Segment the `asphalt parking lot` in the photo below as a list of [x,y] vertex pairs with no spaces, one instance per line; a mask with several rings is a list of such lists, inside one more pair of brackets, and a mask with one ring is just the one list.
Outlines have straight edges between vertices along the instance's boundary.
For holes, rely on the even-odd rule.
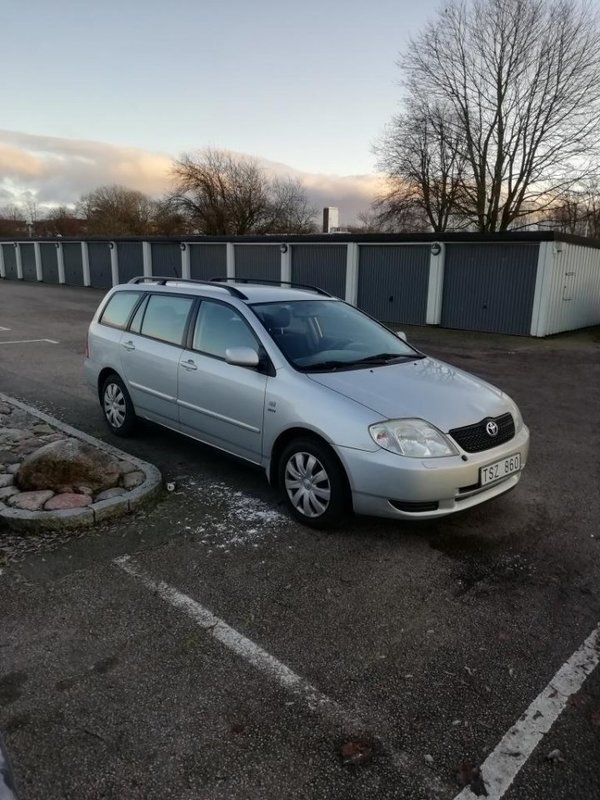
[[[315,532],[291,521],[261,473],[160,428],[147,424],[136,439],[116,441],[106,432],[99,407],[83,383],[82,364],[86,327],[103,292],[1,281],[0,286],[0,390],[157,465],[174,487],[153,509],[75,538],[20,542],[0,531],[0,726],[12,756],[22,800],[117,798],[359,800],[398,798],[471,799],[484,791],[472,770],[492,755],[500,773],[523,761],[511,786],[487,794],[514,800],[600,798],[600,675],[569,662],[600,622],[600,481],[598,423],[600,419],[600,331],[584,331],[543,341],[431,329],[406,329],[414,345],[497,383],[517,400],[533,437],[528,469],[514,493],[436,523],[405,524],[362,518],[333,533]],[[547,699],[530,715],[539,729],[563,692],[565,708],[538,743],[525,712],[537,698]],[[573,679],[571,692],[557,676],[564,664]],[[502,739],[516,722],[519,735],[510,746]]]

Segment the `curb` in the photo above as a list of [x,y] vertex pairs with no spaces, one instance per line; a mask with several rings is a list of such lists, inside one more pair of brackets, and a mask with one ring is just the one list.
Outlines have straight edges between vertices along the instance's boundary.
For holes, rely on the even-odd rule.
[[0,392],[0,401],[16,407],[56,428],[69,436],[80,440],[121,460],[125,460],[137,466],[146,476],[145,482],[124,495],[101,501],[80,509],[72,509],[48,511],[28,511],[7,507],[0,510],[0,522],[4,521],[12,530],[33,532],[67,530],[89,527],[122,515],[136,511],[157,497],[162,490],[162,476],[158,468],[111,445],[103,442],[31,406]]

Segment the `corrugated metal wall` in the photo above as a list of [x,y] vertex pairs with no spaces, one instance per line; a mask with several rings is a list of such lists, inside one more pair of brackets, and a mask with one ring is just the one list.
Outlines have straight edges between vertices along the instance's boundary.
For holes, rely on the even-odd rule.
[[65,280],[66,284],[76,286],[84,286],[81,245],[78,243],[63,243],[63,257],[65,272]]
[[192,278],[198,280],[209,280],[214,277],[226,277],[226,244],[188,244],[190,251],[190,273]]
[[33,243],[20,244],[21,257],[23,276],[23,280],[28,281],[37,281],[37,275],[35,261],[35,252]]
[[7,279],[12,279],[16,280],[18,276],[17,271],[16,248],[11,244],[2,244],[5,269],[5,275]]
[[125,283],[137,276],[141,276],[144,274],[143,261],[143,250],[141,242],[118,242],[117,245],[119,272],[119,283]]
[[429,275],[429,262],[430,246],[395,245],[361,245],[359,252],[358,307],[380,320],[387,322],[411,324],[425,324]]
[[178,243],[151,243],[152,269],[152,275],[169,277],[170,276],[181,277],[181,256],[182,252]]
[[[583,243],[523,236],[520,241],[497,237],[496,241],[482,242],[475,237],[445,242],[443,277],[433,263],[431,294],[428,301],[431,242],[358,240],[358,306],[385,322],[421,324],[440,322],[443,327],[525,335],[545,335],[600,324],[600,249]],[[337,296],[345,296],[347,241],[289,242],[292,280],[319,285]],[[256,243],[232,241],[237,277],[280,281],[282,260],[279,242],[267,237]],[[226,275],[228,243],[200,240],[187,243],[191,276],[200,280]],[[17,253],[20,253],[24,281],[37,281],[34,241],[25,241],[16,246],[11,242],[1,243],[6,279],[17,279]],[[88,242],[91,286],[108,289],[112,284],[110,247],[107,241]],[[178,241],[150,242],[154,274],[181,275],[182,252]],[[143,273],[143,245],[141,241],[116,241],[121,283]],[[66,284],[83,286],[81,242],[62,242]],[[38,242],[43,281],[58,283],[58,262],[56,242],[45,240]],[[442,294],[442,311],[439,317],[439,290]]]
[[237,277],[273,280],[281,280],[281,257],[279,245],[262,245],[235,245],[235,269]]
[[92,287],[97,288],[111,288],[112,282],[110,252],[109,246],[107,242],[93,242],[88,244],[88,248],[90,268],[90,282]]
[[539,244],[512,244],[508,242],[504,244],[446,244],[441,326],[449,328],[526,335],[530,334],[532,310],[536,279]]
[[346,263],[347,249],[346,245],[321,246],[317,245],[292,245],[291,250],[291,261],[292,281],[317,286],[338,297],[344,298],[346,281]]
[[547,314],[545,335],[600,324],[600,249],[564,243],[554,247],[552,278],[550,293],[547,303]]
[[54,243],[51,244],[41,244],[40,249],[42,273],[42,280],[47,283],[59,284],[57,249]]

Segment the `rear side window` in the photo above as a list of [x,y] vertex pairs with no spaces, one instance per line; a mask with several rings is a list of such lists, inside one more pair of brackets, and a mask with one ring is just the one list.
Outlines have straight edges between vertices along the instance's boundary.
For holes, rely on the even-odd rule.
[[189,313],[194,301],[190,298],[171,295],[157,295],[150,296],[143,319],[141,334],[173,344],[181,345]]
[[100,322],[107,325],[118,328],[125,328],[130,315],[141,294],[140,292],[121,291],[114,294],[110,299],[101,316]]

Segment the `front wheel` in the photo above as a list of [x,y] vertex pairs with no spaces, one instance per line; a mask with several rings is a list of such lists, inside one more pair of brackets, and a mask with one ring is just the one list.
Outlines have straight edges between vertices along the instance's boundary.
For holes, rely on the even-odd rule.
[[350,495],[345,474],[342,467],[328,447],[310,439],[298,439],[291,442],[282,453],[279,464],[278,476],[281,492],[293,516],[302,523],[317,528],[325,528],[339,526],[351,511]]
[[102,408],[105,420],[112,433],[122,437],[130,436],[135,430],[137,419],[130,396],[122,380],[115,374],[111,374],[105,380],[102,388],[101,397]]

